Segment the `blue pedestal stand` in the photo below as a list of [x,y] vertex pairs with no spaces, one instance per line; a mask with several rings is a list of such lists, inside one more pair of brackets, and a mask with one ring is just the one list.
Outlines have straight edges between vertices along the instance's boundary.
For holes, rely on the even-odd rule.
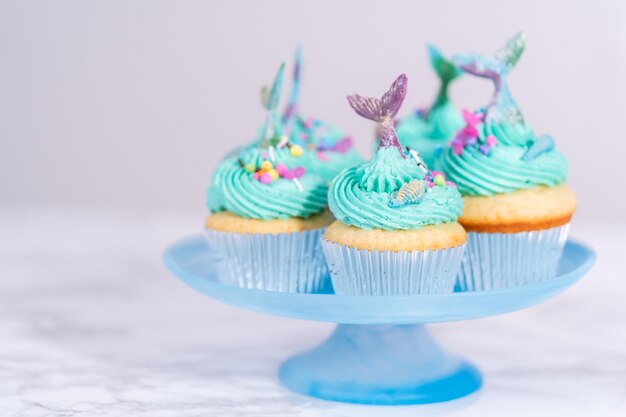
[[469,394],[479,389],[482,381],[479,371],[472,365],[442,349],[429,335],[423,324],[471,319],[499,314],[531,306],[559,293],[582,277],[593,265],[595,258],[593,251],[583,244],[572,241],[567,242],[557,277],[538,283],[500,290],[435,295],[366,297],[326,294],[297,294],[252,290],[222,284],[218,281],[209,250],[200,236],[176,243],[165,252],[164,259],[169,269],[189,286],[211,297],[236,306],[277,315],[303,319],[341,323],[327,340],[312,350],[295,356],[284,362],[279,371],[280,381],[289,389],[307,395],[323,399],[355,403],[390,405],[430,403],[452,400]]
[[475,367],[441,349],[422,325],[350,325],[340,324],[329,339],[313,350],[290,358],[280,367],[279,376],[282,383],[291,390],[307,395],[323,399],[356,403],[390,405],[441,402],[465,396],[477,390],[481,385],[482,377]]

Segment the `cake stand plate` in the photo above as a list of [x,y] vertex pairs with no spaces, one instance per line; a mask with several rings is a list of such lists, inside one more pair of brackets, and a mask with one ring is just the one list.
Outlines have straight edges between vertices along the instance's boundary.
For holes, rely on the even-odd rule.
[[241,288],[220,283],[212,259],[212,255],[203,238],[199,236],[178,242],[166,250],[164,257],[166,266],[186,284],[209,297],[243,308],[276,315],[301,319],[339,323],[333,334],[318,347],[289,359],[280,367],[279,378],[283,384],[294,391],[319,398],[353,403],[393,405],[440,402],[465,396],[479,389],[483,380],[478,370],[472,365],[442,349],[430,336],[423,324],[473,319],[500,314],[525,308],[541,302],[559,293],[580,279],[592,267],[596,256],[590,247],[570,239],[566,244],[556,277],[537,283],[504,289],[475,292],[459,292],[441,295],[388,296],[350,296],[332,294],[332,288],[323,293],[307,294],[284,293]]

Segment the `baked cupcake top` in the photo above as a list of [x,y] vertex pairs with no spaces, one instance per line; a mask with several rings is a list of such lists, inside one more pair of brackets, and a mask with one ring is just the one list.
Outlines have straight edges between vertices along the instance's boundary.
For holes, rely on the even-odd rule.
[[404,152],[396,136],[393,120],[406,96],[407,75],[402,74],[395,81],[381,99],[356,95],[349,96],[348,100],[353,109],[361,116],[379,123],[381,128],[381,140],[377,151],[372,160],[345,170],[334,179],[331,185],[328,198],[330,210],[336,218],[344,224],[368,230],[373,229],[396,230],[418,229],[423,226],[450,222],[454,222],[461,213],[463,204],[461,196],[454,185],[446,180],[442,173],[429,171],[416,151]]
[[289,138],[290,142],[301,146],[309,151],[304,156],[304,163],[310,170],[328,181],[345,168],[359,163],[363,160],[354,147],[353,141],[351,137],[343,134],[340,130],[330,124],[311,117],[303,117],[299,111],[300,87],[300,78],[302,66],[301,48],[297,47],[295,55],[292,84],[289,102],[283,114],[282,121],[285,127],[285,132]]
[[553,139],[548,135],[537,136],[525,121],[520,110],[510,93],[506,76],[519,59],[525,47],[525,34],[519,33],[508,42],[506,46],[493,57],[482,56],[475,54],[456,56],[454,61],[463,71],[476,76],[492,80],[495,86],[495,91],[491,102],[485,109],[474,112],[463,111],[465,127],[458,131],[449,148],[446,148],[438,166],[442,170],[455,182],[463,195],[483,195],[487,196],[540,186],[554,186],[565,182],[567,171],[567,163],[563,155],[555,149]]
[[430,107],[419,109],[412,114],[399,120],[396,126],[397,136],[402,145],[421,151],[426,163],[431,164],[434,160],[434,152],[423,141],[432,141],[434,146],[437,142],[445,142],[453,137],[456,131],[463,126],[463,120],[459,109],[450,102],[448,93],[450,84],[462,73],[453,63],[446,59],[434,45],[428,45],[429,56],[431,65],[440,82],[438,93]]
[[283,126],[276,111],[283,77],[284,63],[280,68],[271,89],[263,89],[262,100],[268,114],[260,139],[253,145],[221,161],[212,177],[212,183],[207,195],[207,205],[212,212],[227,211],[246,218],[267,220],[297,217],[307,218],[324,210],[327,203],[328,184],[320,177],[308,171],[303,164],[304,160],[303,155],[306,151],[297,145],[291,144],[283,132]]

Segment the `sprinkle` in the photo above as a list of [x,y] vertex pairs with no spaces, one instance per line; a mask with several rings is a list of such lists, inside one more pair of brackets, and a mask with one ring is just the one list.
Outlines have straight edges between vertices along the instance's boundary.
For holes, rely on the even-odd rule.
[[276,169],[272,169],[268,171],[268,173],[273,181],[279,178],[279,174],[277,170]]
[[481,112],[474,113],[466,109],[462,109],[462,116],[467,125],[475,126],[477,124],[481,123],[483,118],[483,113]]
[[261,170],[266,172],[273,168],[273,164],[271,162],[267,161],[263,161],[261,164]]
[[297,178],[294,178],[293,181],[296,186],[297,187],[299,191],[303,191],[303,188],[301,184]]
[[258,172],[254,172],[253,175],[253,179],[258,180],[259,180],[259,174]]
[[423,173],[428,171],[428,169],[420,155],[418,151],[411,149],[408,147],[405,148],[408,150],[409,155],[411,155],[420,169],[422,169]]
[[290,152],[292,156],[297,157],[301,156],[303,152],[303,148],[298,145],[294,145],[290,147]]
[[490,151],[491,151],[491,147],[488,145],[484,144],[479,146],[479,151],[485,155],[489,155]]
[[302,178],[304,175],[306,171],[307,170],[303,167],[297,167],[293,170],[294,172],[294,177],[297,178]]
[[441,174],[436,174],[433,180],[434,184],[438,186],[442,186],[445,185],[445,177]]
[[269,173],[265,172],[263,172],[260,176],[260,182],[264,184],[268,184],[271,183],[272,179]]
[[265,159],[267,159],[267,152],[265,151],[262,152],[262,157]]
[[461,154],[464,148],[464,146],[462,142],[458,141],[455,139],[452,144],[453,153],[458,156],[459,155]]
[[495,136],[491,135],[488,135],[485,141],[487,145],[491,146],[495,146],[497,144],[497,140]]
[[276,163],[275,169],[279,175],[283,176],[283,175],[287,170],[287,169],[286,165],[282,163],[278,163],[277,165]]
[[328,161],[329,159],[329,157],[324,153],[320,151],[317,151],[316,154],[317,159],[321,161]]
[[277,145],[277,148],[280,149],[287,145],[289,141],[289,139],[287,135],[283,135]]
[[427,188],[427,182],[423,180],[412,180],[412,181],[404,183],[397,192],[392,193],[389,197],[388,207],[392,208],[398,208],[410,204],[416,204],[420,203]]
[[273,162],[275,162],[275,157],[274,148],[275,147],[271,146],[268,148],[269,152],[269,159]]
[[244,165],[244,170],[249,173],[254,173],[256,171],[256,167],[253,164],[249,163]]
[[295,177],[294,170],[286,170],[282,175],[283,178],[288,179],[293,179]]

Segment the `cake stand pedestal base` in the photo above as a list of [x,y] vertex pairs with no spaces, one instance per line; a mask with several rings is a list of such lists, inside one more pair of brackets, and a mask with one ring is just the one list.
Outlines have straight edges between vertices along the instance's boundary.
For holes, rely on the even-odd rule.
[[339,324],[331,336],[317,348],[295,356],[284,362],[279,371],[280,381],[291,390],[307,395],[328,400],[366,404],[397,405],[441,402],[465,396],[479,389],[482,382],[481,374],[474,366],[444,351],[432,338],[423,325],[357,325]]

